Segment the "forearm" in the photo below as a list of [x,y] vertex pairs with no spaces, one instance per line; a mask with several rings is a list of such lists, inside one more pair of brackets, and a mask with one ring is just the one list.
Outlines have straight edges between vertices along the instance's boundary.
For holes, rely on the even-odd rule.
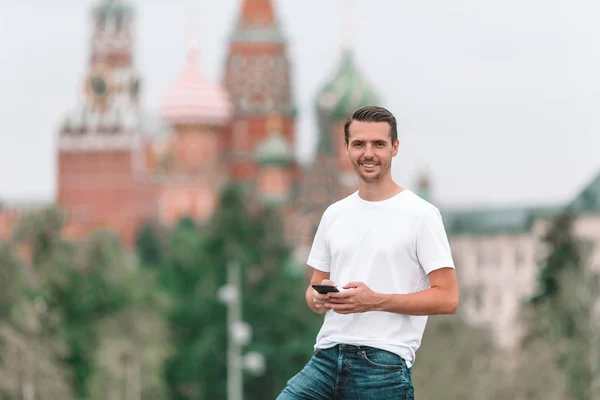
[[323,308],[317,308],[314,302],[313,294],[313,290],[315,290],[310,286],[309,286],[306,291],[305,295],[305,299],[308,306],[312,311],[318,314],[322,314],[326,312],[327,310]]
[[410,315],[427,315],[454,314],[458,306],[458,293],[437,287],[433,287],[416,293],[406,294],[380,294],[380,304],[377,310],[395,313]]

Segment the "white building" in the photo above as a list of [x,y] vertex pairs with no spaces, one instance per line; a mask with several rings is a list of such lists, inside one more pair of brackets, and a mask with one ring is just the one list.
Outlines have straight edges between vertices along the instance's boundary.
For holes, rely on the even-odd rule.
[[[499,346],[507,350],[519,344],[520,334],[518,316],[522,302],[526,301],[536,292],[538,275],[544,255],[544,246],[542,239],[551,218],[568,205],[577,217],[572,229],[576,236],[592,243],[592,249],[589,261],[590,270],[600,273],[600,193],[600,174],[567,204],[550,207],[529,207],[506,209],[496,209],[492,208],[466,211],[441,210],[448,233],[457,269],[461,291],[460,311],[468,323],[489,328]],[[600,297],[597,298],[595,310],[600,321]]]

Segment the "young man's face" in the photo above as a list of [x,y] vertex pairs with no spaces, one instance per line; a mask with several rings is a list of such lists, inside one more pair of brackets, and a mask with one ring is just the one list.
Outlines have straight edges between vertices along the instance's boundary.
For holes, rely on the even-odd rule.
[[362,122],[354,120],[349,127],[349,137],[347,149],[350,160],[359,177],[366,182],[373,182],[378,180],[389,172],[391,165],[392,158],[397,154],[398,148],[398,141],[392,143],[390,128],[388,122]]

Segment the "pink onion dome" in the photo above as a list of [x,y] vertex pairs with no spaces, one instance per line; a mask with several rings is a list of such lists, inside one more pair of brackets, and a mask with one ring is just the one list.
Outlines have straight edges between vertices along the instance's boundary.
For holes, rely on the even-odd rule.
[[207,79],[197,66],[198,52],[196,46],[191,46],[188,52],[186,67],[183,73],[164,96],[160,110],[162,117],[170,123],[197,123],[211,125],[224,125],[232,115],[232,105],[227,91],[220,85]]

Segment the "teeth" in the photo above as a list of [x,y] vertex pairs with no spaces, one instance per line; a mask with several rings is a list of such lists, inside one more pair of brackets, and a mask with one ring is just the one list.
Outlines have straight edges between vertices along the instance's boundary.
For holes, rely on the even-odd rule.
[[362,165],[368,168],[370,168],[375,166],[375,164],[364,164]]

